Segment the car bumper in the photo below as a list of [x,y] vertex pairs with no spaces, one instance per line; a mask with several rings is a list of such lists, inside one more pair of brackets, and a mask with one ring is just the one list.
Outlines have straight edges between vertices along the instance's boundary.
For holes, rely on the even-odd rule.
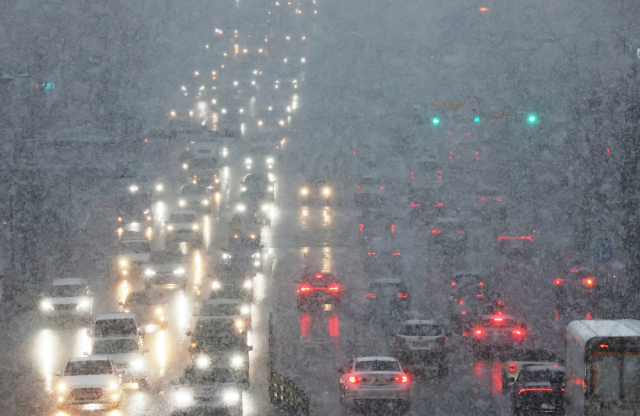
[[179,285],[185,283],[187,279],[185,275],[180,276],[178,275],[157,275],[153,276],[147,277],[146,276],[145,281],[148,285],[156,285],[175,284]]
[[95,394],[86,394],[79,392],[73,391],[66,395],[58,397],[58,406],[74,406],[90,404],[112,404],[120,402],[122,395],[122,391],[118,390],[113,392],[105,391]]

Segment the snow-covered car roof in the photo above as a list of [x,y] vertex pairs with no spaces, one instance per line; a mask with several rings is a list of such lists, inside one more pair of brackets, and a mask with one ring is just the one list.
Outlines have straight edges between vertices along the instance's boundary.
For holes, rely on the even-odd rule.
[[57,286],[76,285],[86,285],[87,283],[84,279],[78,278],[65,278],[61,279],[56,279],[50,284],[53,286]]
[[360,357],[356,358],[356,361],[362,362],[369,361],[384,361],[397,362],[396,358],[391,357],[381,356],[369,356],[367,357]]
[[171,215],[197,215],[197,213],[196,212],[192,210],[182,209],[177,209],[172,211]]
[[209,305],[228,304],[239,304],[243,302],[241,300],[229,299],[214,299],[212,300],[205,300],[202,305]]
[[110,319],[108,320],[117,319],[135,319],[135,314],[133,313],[119,312],[112,312],[114,313],[110,313],[99,315],[96,319],[96,321]]
[[380,278],[376,279],[371,280],[371,284],[400,284],[403,282],[399,279],[393,278]]
[[437,321],[433,320],[427,320],[414,319],[410,320],[406,320],[401,323],[404,325],[440,325]]
[[92,356],[75,357],[70,359],[69,362],[77,362],[96,361],[109,361],[109,359],[107,356],[99,355],[90,355]]

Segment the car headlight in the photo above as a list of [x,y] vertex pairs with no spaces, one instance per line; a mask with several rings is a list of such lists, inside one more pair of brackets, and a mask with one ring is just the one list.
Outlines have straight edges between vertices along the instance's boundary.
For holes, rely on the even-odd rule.
[[155,275],[155,271],[151,269],[146,269],[144,274],[147,276],[150,276]]
[[222,286],[220,282],[216,280],[215,279],[212,283],[212,290],[218,290],[222,288]]
[[262,211],[266,212],[270,210],[271,207],[269,206],[271,205],[265,204],[262,207]]
[[208,199],[204,199],[201,201],[202,205],[208,206],[210,202]]
[[177,407],[182,408],[188,407],[192,405],[194,400],[193,395],[190,391],[186,390],[180,390],[175,393],[174,400],[175,400],[175,404]]
[[272,186],[270,186],[266,189],[270,192],[272,192],[274,189],[274,187]]
[[243,204],[238,204],[236,208],[238,212],[244,212],[246,210],[246,206]]
[[137,185],[133,184],[134,185],[130,185],[129,189],[130,193],[136,193],[139,189],[139,187]]
[[183,268],[179,268],[175,270],[174,269],[174,274],[181,275],[185,274],[185,269]]
[[164,185],[162,184],[156,184],[155,188],[156,192],[163,192],[164,190]]
[[42,300],[40,304],[40,308],[45,311],[49,311],[54,309],[53,305],[52,304],[49,300]]
[[117,218],[118,222],[122,222],[123,220],[123,218],[121,217],[119,217]]
[[174,230],[174,226],[170,224],[167,226],[167,230],[169,231],[173,231]]
[[232,257],[231,255],[227,253],[223,253],[222,256],[223,259],[231,259]]
[[196,364],[198,368],[203,369],[208,368],[211,364],[211,359],[206,355],[199,355],[196,359]]
[[241,367],[244,363],[244,359],[239,355],[234,355],[231,359],[231,365],[233,368],[237,368]]
[[260,267],[260,262],[261,261],[257,260],[255,261],[254,262],[254,266],[256,267]]
[[140,371],[144,369],[145,365],[144,359],[141,358],[137,358],[137,359],[132,360],[130,364],[131,368],[135,370]]
[[58,384],[58,391],[61,392],[66,392],[68,390],[68,386],[64,383],[62,382]]
[[189,166],[187,163],[183,163],[182,165],[182,169],[184,170],[188,170]]
[[331,192],[331,189],[329,187],[325,187],[324,189],[323,187],[323,195],[327,197],[330,196]]
[[244,186],[241,187],[241,192],[246,192],[247,188]]
[[245,160],[245,164],[252,164],[252,159],[250,158],[246,158]]
[[180,207],[185,207],[187,203],[186,204],[186,200],[182,199],[180,199],[179,202],[178,201]]
[[242,305],[240,310],[241,314],[246,315],[248,315],[250,312],[250,306],[248,305]]
[[162,313],[164,312],[162,307],[157,307],[159,308],[156,308],[155,313],[158,315],[164,314]]
[[250,280],[245,280],[244,285],[243,283],[243,288],[247,289],[251,289],[252,287],[252,281]]
[[274,163],[274,159],[272,157],[268,157],[266,160],[267,165],[268,164],[272,164]]
[[241,332],[244,330],[245,324],[244,320],[240,320],[240,319],[235,321],[235,325],[239,332]]
[[84,299],[77,305],[76,309],[80,310],[81,309],[88,309],[91,305],[91,304],[90,300],[86,299]]
[[300,192],[302,196],[307,196],[309,193],[309,189],[306,187],[302,188],[301,188]]
[[260,258],[261,256],[262,255],[258,252],[259,253],[254,253],[252,256],[252,258]]
[[116,390],[118,388],[118,384],[117,382],[113,382],[106,386],[107,391],[108,390]]
[[193,224],[192,227],[193,230],[198,230],[199,228],[198,224]]
[[240,399],[240,395],[238,391],[236,390],[228,390],[223,393],[223,400],[225,404],[226,405],[230,406],[239,403]]
[[121,267],[127,267],[128,264],[126,260],[125,259],[121,259],[119,263]]

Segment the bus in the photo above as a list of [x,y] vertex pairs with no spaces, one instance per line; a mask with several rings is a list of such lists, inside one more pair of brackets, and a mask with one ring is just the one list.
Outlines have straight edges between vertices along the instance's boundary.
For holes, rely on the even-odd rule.
[[640,410],[640,320],[622,319],[624,320],[583,320],[573,321],[566,327],[565,338],[567,387],[565,393],[565,403],[566,415],[574,416],[585,415],[628,415],[637,414]]

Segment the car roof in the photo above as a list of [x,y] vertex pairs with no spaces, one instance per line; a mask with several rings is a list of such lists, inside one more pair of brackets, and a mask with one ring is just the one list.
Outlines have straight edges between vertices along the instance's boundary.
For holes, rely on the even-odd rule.
[[131,237],[122,238],[120,242],[121,244],[126,243],[136,243],[149,242],[149,240],[143,237],[135,236],[134,238],[133,236]]
[[108,357],[103,355],[89,355],[91,356],[75,357],[71,358],[68,362],[77,362],[96,361],[110,361]]
[[381,356],[369,356],[367,357],[358,357],[357,356],[356,361],[360,362],[381,361],[397,362],[396,358],[391,357]]
[[192,210],[181,209],[178,209],[172,211],[171,215],[187,215],[191,214],[194,215],[198,214],[194,211]]
[[480,276],[481,274],[481,272],[477,270],[462,270],[464,271],[459,271],[454,273],[454,277],[470,275],[475,275]]
[[376,279],[371,280],[371,284],[402,284],[402,282],[400,279],[392,278],[380,278]]
[[440,325],[437,321],[433,320],[427,320],[414,319],[410,320],[406,320],[402,322],[402,324],[407,325],[414,325],[418,324],[429,325]]
[[131,336],[114,336],[102,337],[94,339],[94,342],[108,341],[119,340],[132,340],[137,342],[138,341],[138,337],[134,335],[129,335]]
[[78,278],[65,278],[61,279],[56,279],[50,284],[53,286],[57,286],[76,285],[86,285],[87,283],[84,279]]
[[204,300],[203,305],[207,305],[226,304],[238,304],[243,302],[241,300],[233,299],[223,299],[217,298],[219,299],[214,299]]
[[117,312],[112,312],[114,313],[110,313],[99,315],[96,319],[96,321],[100,320],[115,319],[135,319],[135,313]]
[[561,366],[547,365],[527,365],[523,367],[521,371],[530,371],[528,372],[541,371],[547,370],[556,371],[560,371],[564,372],[565,371],[565,367]]

